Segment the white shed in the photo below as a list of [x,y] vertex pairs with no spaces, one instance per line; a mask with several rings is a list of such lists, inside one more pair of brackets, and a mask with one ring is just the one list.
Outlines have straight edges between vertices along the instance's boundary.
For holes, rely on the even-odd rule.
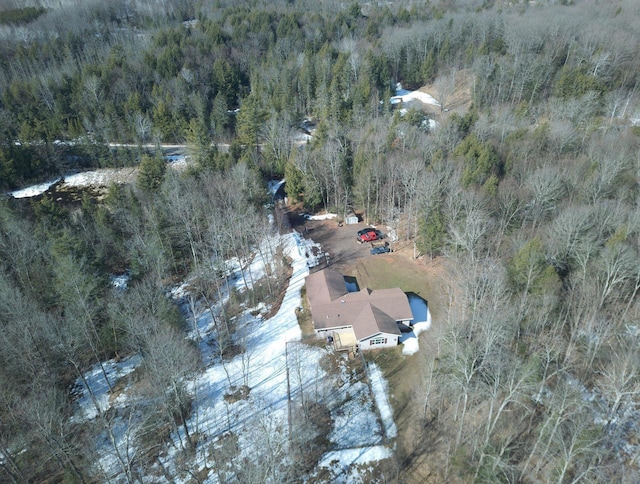
[[359,223],[359,219],[357,215],[355,213],[351,212],[346,216],[345,221],[346,224],[355,224]]

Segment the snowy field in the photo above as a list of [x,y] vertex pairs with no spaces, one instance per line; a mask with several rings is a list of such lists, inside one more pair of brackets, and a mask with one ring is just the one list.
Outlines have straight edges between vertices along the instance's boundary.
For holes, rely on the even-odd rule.
[[[288,443],[289,407],[314,399],[330,411],[330,429],[327,435],[328,451],[318,458],[315,476],[330,476],[330,482],[347,483],[361,480],[362,473],[372,472],[377,462],[391,457],[397,430],[387,395],[387,383],[379,369],[373,364],[368,365],[369,381],[350,364],[344,354],[336,356],[327,349],[302,343],[296,312],[301,306],[301,291],[310,268],[324,253],[320,245],[294,232],[284,235],[274,234],[264,240],[250,261],[243,264],[242,268],[250,277],[241,277],[241,262],[237,260],[224,261],[232,288],[241,293],[267,274],[276,248],[280,248],[292,263],[292,272],[284,297],[276,314],[268,318],[269,308],[263,304],[245,309],[237,319],[234,342],[245,350],[222,364],[216,349],[215,318],[230,295],[227,290],[211,308],[198,300],[187,337],[199,347],[204,370],[185,382],[193,398],[192,410],[186,426],[199,436],[195,451],[186,454],[182,445],[186,438],[183,427],[173,431],[154,465],[147,470],[142,482],[192,482],[194,471],[208,483],[224,482],[233,477],[229,468],[212,467],[219,444],[231,434],[237,438],[237,452],[233,459],[253,459],[263,454],[268,446],[280,444],[284,450]],[[126,482],[123,467],[135,465],[139,451],[136,447],[136,436],[143,426],[145,407],[134,387],[144,357],[135,354],[125,358],[97,363],[78,380],[72,392],[78,408],[72,419],[73,423],[96,422],[105,428],[97,446],[96,469],[113,482]],[[103,184],[105,169],[66,177],[65,182],[73,187]],[[417,333],[429,327],[428,312],[427,321],[414,324],[414,333],[405,334],[405,354],[418,351]],[[189,280],[175,286],[170,292],[172,298],[183,305],[188,298]],[[57,180],[17,192],[13,195],[33,196],[48,189]],[[111,282],[117,290],[127,291],[129,274],[113,275]],[[337,369],[328,375],[320,363],[322,358],[337,361]],[[233,400],[225,397],[245,386],[250,389],[248,395]],[[284,181],[270,183],[268,188],[273,195]]]
[[[179,443],[185,439],[184,430],[171,434],[171,442],[160,455],[163,470],[156,464],[157,473],[149,482],[189,482],[192,478],[185,468],[207,476],[205,482],[225,482],[225,470],[218,474],[210,469],[218,439],[231,434],[237,436],[238,458],[251,458],[262,453],[268,441],[287,445],[288,397],[295,404],[312,397],[327,407],[331,411],[332,430],[328,436],[330,452],[320,458],[318,468],[331,475],[333,482],[351,482],[360,470],[392,455],[387,445],[397,432],[386,393],[387,384],[378,368],[370,365],[371,382],[355,378],[348,368],[344,357],[338,375],[329,375],[321,368],[320,359],[328,354],[327,349],[302,344],[296,311],[301,305],[301,292],[308,270],[308,250],[317,244],[292,233],[263,242],[272,246],[280,245],[292,261],[292,276],[277,315],[265,320],[266,307],[247,308],[237,322],[236,341],[245,348],[244,352],[222,364],[215,351],[214,318],[221,306],[207,308],[201,305],[189,336],[200,348],[205,369],[188,383],[194,399],[193,409],[187,426],[199,434],[198,445],[187,466],[183,461],[186,457]],[[117,398],[110,394],[100,365],[96,365],[77,386],[78,409],[75,421],[90,420],[109,408],[119,410],[131,404],[128,385],[121,385]],[[136,454],[131,445],[134,423],[121,418],[111,428],[117,446],[110,445],[106,433],[98,464],[103,471],[117,480],[122,477],[118,457]],[[142,359],[137,355],[119,362],[111,361],[102,364],[112,386],[136,370]],[[266,273],[266,266],[271,263],[268,257],[255,256],[246,271],[250,271],[255,282]],[[241,388],[244,384],[251,388],[248,397],[234,401],[225,398],[232,388]],[[186,282],[173,290],[174,297],[183,297],[188,289]],[[246,282],[236,274],[234,281],[236,290],[244,291]],[[268,254],[269,250],[263,246],[256,254]]]
[[[96,187],[107,187],[112,183],[133,183],[136,181],[137,171],[137,167],[126,167],[122,168],[103,168],[67,175],[63,177],[59,177],[53,180],[7,193],[15,198],[30,198],[43,194],[52,186],[62,180],[62,187],[87,187],[91,186]],[[183,155],[173,155],[165,157],[169,166],[178,170],[187,166],[187,158]]]
[[107,168],[88,171],[63,177],[63,186],[75,187],[98,186],[108,186],[114,182],[116,183],[128,181],[135,181],[137,170],[136,168],[129,167],[125,168]]
[[108,186],[112,183],[126,183],[135,182],[137,168],[127,167],[129,168],[110,168],[98,169],[70,175],[43,183],[31,186],[8,193],[15,198],[31,198],[43,194],[56,183],[62,182],[62,186],[75,187],[104,186]]
[[[170,436],[170,443],[160,455],[157,474],[144,480],[148,482],[188,482],[193,478],[184,469],[194,469],[208,476],[204,482],[225,482],[224,474],[211,471],[212,451],[220,438],[232,434],[238,437],[239,459],[259,455],[267,440],[275,436],[286,443],[289,397],[295,405],[311,395],[330,410],[332,427],[328,437],[330,450],[319,459],[317,469],[337,483],[357,482],[361,472],[370,472],[377,461],[391,457],[390,442],[396,437],[397,431],[387,396],[387,383],[376,365],[369,365],[370,381],[356,377],[347,369],[346,358],[342,358],[338,375],[327,375],[319,363],[328,350],[303,344],[295,311],[301,306],[301,291],[309,268],[318,264],[325,255],[320,245],[294,232],[283,236],[275,235],[265,239],[244,271],[250,274],[250,278],[240,276],[240,261],[226,260],[227,272],[236,290],[242,292],[266,275],[274,247],[280,247],[292,262],[292,276],[277,315],[264,319],[269,309],[262,304],[245,310],[238,319],[235,342],[246,350],[223,364],[216,352],[214,317],[219,315],[228,293],[210,309],[198,301],[198,311],[187,337],[198,345],[205,370],[187,383],[195,402],[187,425],[200,435],[198,445],[189,462],[185,463],[181,445],[185,438],[182,428]],[[138,406],[132,387],[136,370],[140,368],[143,358],[136,354],[123,359],[106,361],[95,365],[76,384],[73,392],[78,408],[71,420],[76,423],[90,422],[109,414],[109,423],[98,448],[97,469],[116,482],[124,481],[122,462],[136,460],[135,436],[141,427]],[[74,187],[107,185],[116,178],[134,176],[135,168],[94,170],[65,177],[63,184]],[[404,354],[412,354],[419,351],[417,335],[430,327],[430,317],[427,310],[426,321],[415,321],[413,333],[403,333]],[[37,196],[61,180],[55,180],[13,192],[15,198]],[[186,281],[170,290],[173,299],[185,301],[190,284]],[[231,390],[246,386],[250,388],[249,396],[232,402],[225,398]],[[128,274],[112,276],[112,284],[119,290],[127,290]],[[283,181],[269,183],[272,195],[283,185]],[[334,218],[335,213],[308,217],[316,220]],[[185,161],[181,158],[170,162],[179,164]]]

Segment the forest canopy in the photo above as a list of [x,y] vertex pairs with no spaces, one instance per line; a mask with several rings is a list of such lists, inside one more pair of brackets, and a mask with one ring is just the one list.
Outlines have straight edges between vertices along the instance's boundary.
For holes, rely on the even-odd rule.
[[[175,388],[174,395],[153,394],[162,404],[150,424],[165,430],[185,424],[192,401],[184,379],[201,368],[195,350],[184,340],[185,318],[166,296],[167,286],[190,275],[198,297],[216,299],[223,284],[226,259],[248,260],[268,226],[269,200],[264,181],[285,176],[288,198],[306,209],[363,213],[366,221],[385,225],[425,260],[443,259],[450,269],[436,354],[423,355],[416,377],[422,380],[412,399],[421,424],[409,446],[397,450],[398,482],[411,482],[414,456],[428,456],[432,481],[495,482],[638,482],[640,266],[640,11],[634,1],[511,2],[474,0],[393,2],[179,0],[14,2],[0,13],[0,188],[3,192],[87,168],[136,166],[138,184],[112,186],[101,197],[89,192],[68,205],[46,195],[28,202],[10,198],[0,201],[0,373],[3,406],[0,410],[0,471],[10,481],[92,482],[109,480],[92,465],[99,429],[75,425],[70,387],[92,364],[137,352],[147,359],[143,378],[161,388]],[[163,433],[152,431],[139,437],[146,458],[121,464],[127,482],[136,481],[153,462]],[[245,296],[252,302],[273,301],[286,282],[286,261],[278,257],[278,266],[266,286]],[[219,327],[220,359],[233,350],[233,320],[243,302],[234,300]],[[429,92],[439,104],[398,107],[389,101],[399,88]],[[185,144],[190,163],[184,171],[169,169],[160,154],[162,144]],[[126,272],[132,279],[127,292],[113,291],[109,276]],[[157,363],[170,347],[175,373]],[[288,468],[292,482],[305,477]]]

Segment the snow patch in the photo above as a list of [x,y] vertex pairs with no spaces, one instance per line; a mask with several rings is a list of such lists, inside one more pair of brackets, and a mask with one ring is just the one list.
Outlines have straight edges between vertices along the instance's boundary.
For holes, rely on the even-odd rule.
[[387,236],[392,242],[396,242],[399,240],[397,234],[396,230],[390,227],[387,227]]
[[187,157],[184,155],[169,155],[164,157],[165,160],[170,163],[171,166],[176,167],[183,167],[187,165],[188,163]]
[[403,351],[402,351],[404,355],[411,355],[417,353],[419,350],[419,341],[418,337],[420,333],[429,329],[430,327],[430,321],[428,322],[423,322],[412,325],[413,331],[410,333],[403,333],[401,337],[400,341],[403,345]]
[[124,168],[118,169],[110,168],[101,169],[88,171],[65,176],[64,181],[64,185],[72,187],[101,186],[108,186],[115,181],[126,178],[131,177],[135,170],[134,168]]
[[337,214],[329,213],[324,214],[312,215],[311,215],[307,218],[310,220],[315,220],[319,221],[322,220],[335,219],[337,216]]
[[128,286],[129,281],[132,275],[128,272],[123,274],[110,276],[110,281],[113,287],[118,290],[125,290]]
[[398,82],[396,89],[396,95],[390,98],[390,102],[392,105],[409,102],[415,100],[428,105],[440,106],[439,102],[429,94],[421,91],[410,91],[403,89],[401,84]]
[[305,258],[307,267],[312,268],[317,266],[324,262],[329,262],[329,253],[323,252],[320,244],[316,243],[312,240],[303,238],[300,234],[296,233],[294,235],[299,255]]
[[302,143],[306,143],[310,141],[312,139],[312,135],[310,134],[298,132],[293,135],[293,138],[294,142]]
[[385,434],[387,439],[394,439],[397,435],[397,428],[393,418],[393,411],[387,397],[387,383],[378,367],[375,363],[369,363],[368,365],[369,375],[371,387],[384,428]]
[[[136,354],[118,361],[114,359],[105,362],[95,364],[89,371],[84,374],[84,381],[81,377],[76,380],[76,388],[72,393],[78,397],[78,401],[79,409],[71,420],[77,422],[91,420],[98,416],[99,411],[103,412],[111,407],[109,385],[113,388],[119,380],[131,373],[139,366],[142,361],[142,357],[138,354]],[[105,379],[105,373],[108,381]]]
[[325,454],[319,464],[319,467],[333,470],[335,477],[331,482],[336,483],[345,483],[361,482],[357,470],[354,466],[360,465],[383,460],[392,456],[392,451],[387,447],[380,445],[376,445],[329,452]]
[[270,180],[267,185],[268,192],[273,196],[274,195],[275,195],[280,188],[285,182],[286,181],[284,178],[281,180]]
[[45,192],[52,186],[61,180],[61,178],[57,178],[54,180],[31,186],[11,192],[9,194],[15,198],[28,198],[32,197],[37,196]]

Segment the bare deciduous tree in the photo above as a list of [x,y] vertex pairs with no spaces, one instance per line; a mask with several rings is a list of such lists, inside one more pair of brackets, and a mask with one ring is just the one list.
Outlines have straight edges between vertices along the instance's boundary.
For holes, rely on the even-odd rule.
[[148,335],[145,342],[144,361],[145,369],[149,378],[153,383],[153,392],[164,410],[167,420],[174,425],[176,421],[181,427],[182,431],[175,427],[173,427],[179,442],[185,448],[193,448],[195,444],[191,432],[188,420],[190,412],[191,398],[187,389],[187,379],[192,376],[199,365],[199,356],[193,347],[178,333],[170,327],[163,326],[158,332]]

